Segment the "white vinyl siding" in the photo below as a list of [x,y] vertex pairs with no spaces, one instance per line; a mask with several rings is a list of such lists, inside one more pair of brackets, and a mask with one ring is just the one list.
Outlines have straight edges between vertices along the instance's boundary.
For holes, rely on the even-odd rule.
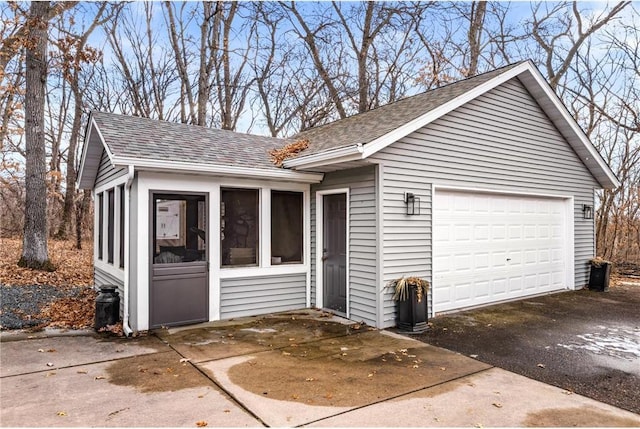
[[371,166],[337,172],[327,173],[322,183],[311,187],[311,277],[312,305],[315,305],[315,295],[316,283],[316,269],[315,265],[316,257],[316,210],[315,203],[317,191],[344,188],[349,188],[349,270],[348,279],[350,315],[351,320],[364,321],[372,326],[376,326],[376,269],[377,265],[376,246],[376,203],[375,180],[375,167]]
[[258,315],[276,312],[301,309],[306,307],[306,272],[301,274],[239,278],[220,279],[220,315],[222,319]]
[[[478,188],[508,192],[527,192],[541,194],[551,194],[574,197],[574,218],[575,286],[581,287],[587,283],[588,271],[587,260],[592,257],[594,248],[593,221],[582,219],[582,204],[593,204],[593,192],[599,185],[578,157],[518,79],[514,78],[373,155],[372,159],[384,164],[384,235],[383,239],[384,265],[383,283],[405,274],[414,274],[432,280],[431,249],[432,240],[431,193],[433,185],[453,187]],[[406,216],[403,195],[404,191],[412,192],[421,199],[421,214],[417,216]],[[383,327],[394,326],[395,308],[389,291],[385,294]]]
[[97,188],[109,182],[114,180],[127,174],[127,169],[122,167],[116,168],[112,165],[105,150],[103,148],[102,154],[95,181],[94,188]]

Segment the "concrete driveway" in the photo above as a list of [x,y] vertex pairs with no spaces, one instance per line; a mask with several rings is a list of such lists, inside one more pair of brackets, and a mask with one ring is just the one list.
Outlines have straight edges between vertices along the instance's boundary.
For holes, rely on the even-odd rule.
[[582,290],[539,297],[438,317],[431,320],[432,330],[418,337],[423,341],[474,357],[483,362],[635,412],[640,414],[640,283],[625,282],[611,287],[607,293]]
[[9,341],[11,335],[3,335],[0,345],[0,421],[3,426],[375,426],[640,426],[640,416],[503,370],[459,354],[387,332],[378,331],[315,311],[303,311],[207,324],[183,329],[162,330],[150,336],[133,339],[118,339],[95,336],[60,336]]

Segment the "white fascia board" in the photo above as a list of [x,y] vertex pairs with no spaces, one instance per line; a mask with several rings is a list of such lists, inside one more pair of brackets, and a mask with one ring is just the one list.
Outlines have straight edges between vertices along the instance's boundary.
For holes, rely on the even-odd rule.
[[298,167],[305,168],[312,168],[316,166],[321,166],[343,162],[363,159],[362,149],[362,145],[351,145],[332,150],[321,152],[284,161],[283,166],[287,168],[294,168]]
[[516,76],[531,67],[530,63],[526,62],[503,73],[442,105],[413,120],[390,132],[364,145],[364,149],[363,158],[366,158],[385,148],[391,144],[434,121],[455,109],[469,102],[483,94]]
[[292,171],[283,169],[276,170],[245,167],[225,166],[184,162],[160,160],[153,160],[116,156],[112,159],[113,165],[124,166],[134,165],[137,170],[158,171],[165,172],[174,171],[227,176],[240,176],[246,178],[285,180],[304,183],[318,183],[322,181],[324,174]]
[[[532,88],[530,79],[522,79],[523,83],[536,99],[540,103],[544,105],[544,100],[540,100],[538,95],[540,91],[545,95],[547,100],[554,106],[556,112],[546,112],[553,120],[558,118],[559,114],[561,120],[568,125],[573,135],[565,136],[569,141],[573,137],[586,149],[590,156],[597,164],[608,181],[608,183],[599,183],[604,187],[616,188],[620,186],[620,182],[608,165],[570,114],[565,106],[540,73],[534,66],[529,65],[528,70],[531,76],[537,85]],[[556,113],[557,115],[551,114]]]
[[[86,135],[85,136],[79,172],[77,181],[78,185],[81,189],[84,189],[83,185],[87,185],[83,183],[85,178],[83,178],[86,165],[86,161],[88,154],[91,150],[92,137],[94,134],[98,137],[100,144],[100,148],[94,149],[100,151],[104,148],[111,162],[113,163],[113,155],[107,146],[98,126],[95,122],[92,115],[90,116]],[[99,167],[99,160],[97,165],[95,166],[96,174]],[[93,181],[88,186],[93,187]]]
[[84,138],[82,154],[81,155],[80,164],[78,172],[77,182],[80,187],[82,180],[86,162],[87,153],[89,150],[89,144],[91,133],[92,133],[94,124],[91,117],[87,126],[87,131]]

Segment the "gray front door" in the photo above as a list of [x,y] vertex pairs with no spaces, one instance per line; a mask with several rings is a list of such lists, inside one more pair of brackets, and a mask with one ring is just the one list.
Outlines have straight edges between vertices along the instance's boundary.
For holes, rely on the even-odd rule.
[[346,193],[323,195],[323,291],[324,307],[346,315],[347,310],[346,281],[347,276],[346,267],[346,242],[347,208]]
[[206,216],[208,208],[206,195],[194,194],[169,194],[153,193],[151,200],[151,276],[150,299],[150,327],[170,326],[208,321],[208,282],[207,227]]

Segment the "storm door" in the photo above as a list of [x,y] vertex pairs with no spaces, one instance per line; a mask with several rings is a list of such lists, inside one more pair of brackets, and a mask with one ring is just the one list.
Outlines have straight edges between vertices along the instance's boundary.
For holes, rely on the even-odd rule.
[[208,289],[207,221],[206,216],[208,210],[206,195],[194,194],[167,194],[153,193],[152,197],[151,210],[151,235],[150,239],[151,255],[150,322],[151,327],[169,326],[208,321]]
[[347,311],[347,300],[346,287],[347,273],[346,266],[347,256],[346,252],[347,246],[347,236],[346,232],[347,218],[347,202],[345,193],[323,195],[323,198],[323,298],[323,306],[327,309],[346,315]]

